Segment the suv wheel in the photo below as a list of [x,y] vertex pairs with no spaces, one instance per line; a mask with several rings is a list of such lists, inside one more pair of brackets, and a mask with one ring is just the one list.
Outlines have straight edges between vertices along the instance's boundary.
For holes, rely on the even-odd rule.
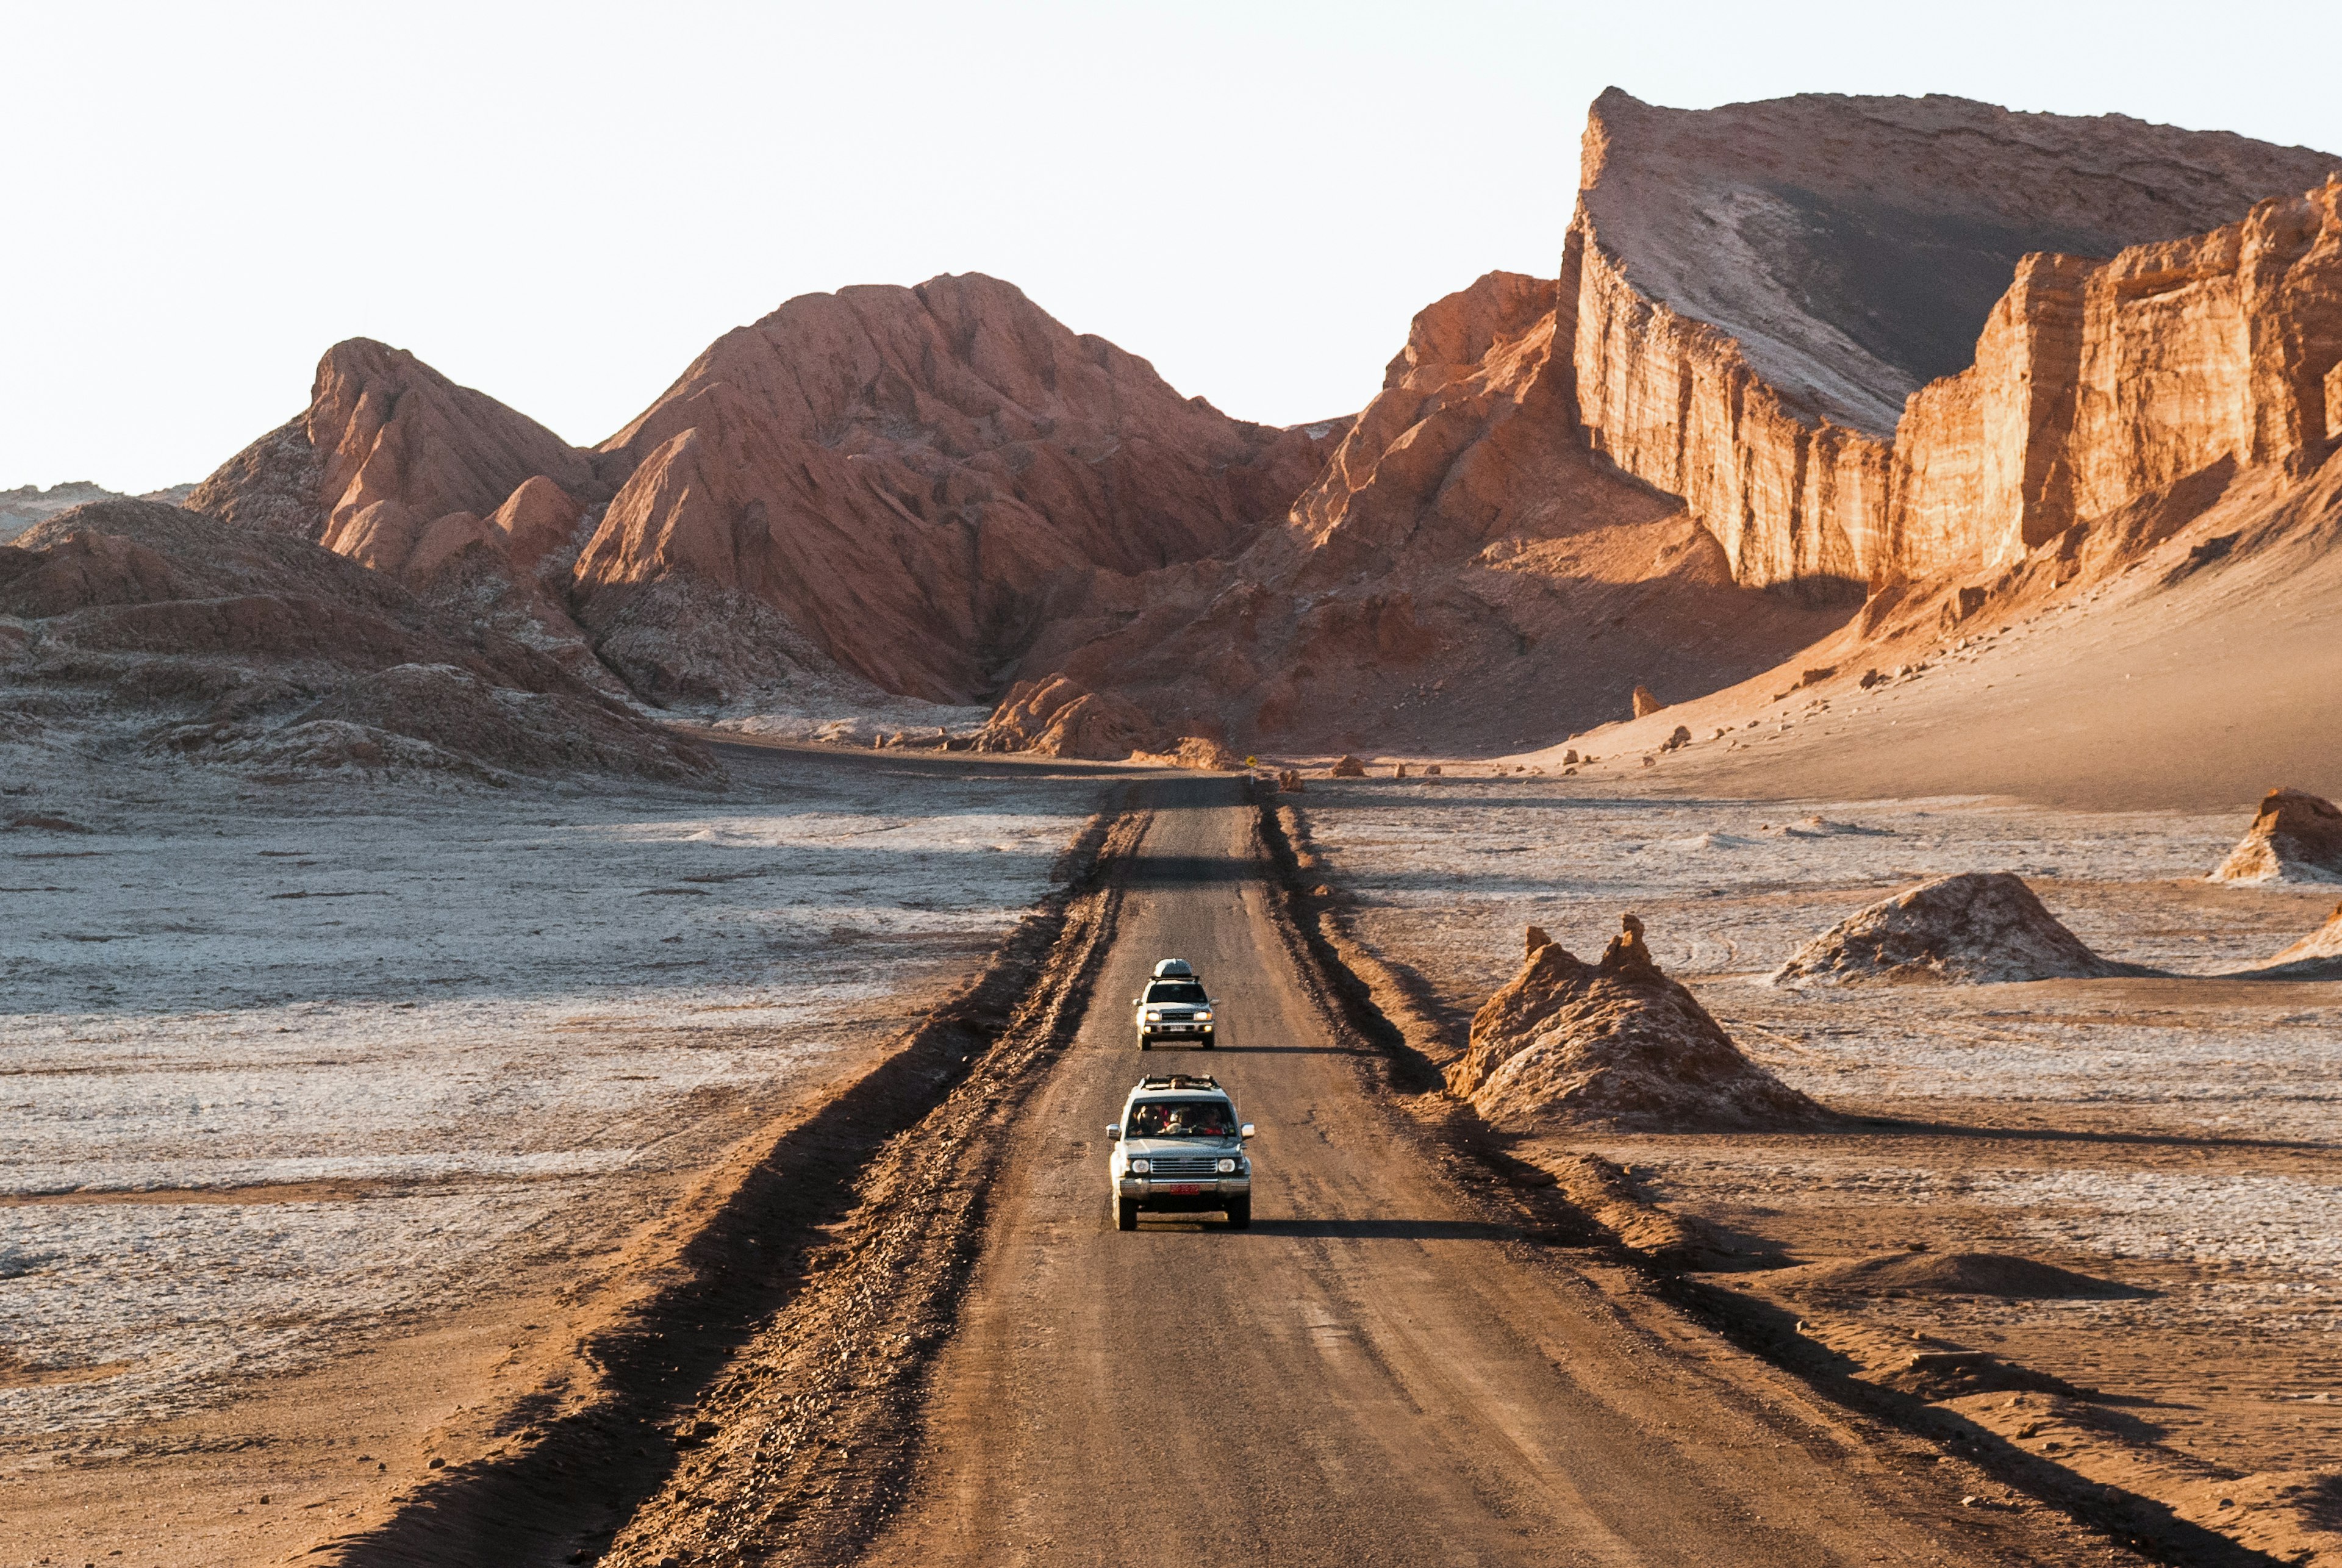
[[1139,1049],[1143,1051],[1151,1050],[1151,1039],[1143,1034],[1139,1039]]
[[1116,1211],[1117,1230],[1126,1232],[1135,1231],[1136,1227],[1138,1210],[1136,1200],[1117,1198]]
[[1226,1208],[1228,1228],[1235,1230],[1248,1230],[1251,1223],[1251,1198],[1247,1195],[1230,1199]]
[[1216,1040],[1212,1034],[1206,1034],[1202,1037],[1201,1044],[1201,1048],[1207,1051],[1215,1048]]

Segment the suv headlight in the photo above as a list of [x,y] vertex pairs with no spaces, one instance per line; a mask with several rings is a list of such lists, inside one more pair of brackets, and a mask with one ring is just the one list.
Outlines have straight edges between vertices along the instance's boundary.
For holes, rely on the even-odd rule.
[[1211,1011],[1207,1009],[1196,1012],[1192,1016],[1196,1022],[1208,1022],[1212,1020],[1213,1014]]
[[1160,1022],[1163,1015],[1159,1010],[1148,1009],[1144,1014],[1145,1022]]
[[1235,1173],[1237,1167],[1235,1158],[1224,1157],[1216,1161],[1216,1171],[1223,1175]]
[[1136,1175],[1147,1175],[1151,1170],[1151,1162],[1144,1158],[1130,1160],[1127,1168],[1130,1174]]

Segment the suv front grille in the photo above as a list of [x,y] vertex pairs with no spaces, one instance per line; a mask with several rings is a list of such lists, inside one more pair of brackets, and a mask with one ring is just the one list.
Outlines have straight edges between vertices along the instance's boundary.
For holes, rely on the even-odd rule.
[[1151,1160],[1151,1175],[1156,1178],[1173,1177],[1184,1178],[1216,1175],[1216,1155],[1201,1156],[1156,1156]]

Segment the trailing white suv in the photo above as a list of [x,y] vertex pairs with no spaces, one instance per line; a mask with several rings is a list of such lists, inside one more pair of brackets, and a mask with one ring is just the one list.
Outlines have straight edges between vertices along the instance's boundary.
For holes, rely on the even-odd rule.
[[1209,1051],[1216,1043],[1215,1008],[1200,978],[1186,960],[1166,959],[1157,963],[1140,996],[1133,998],[1134,1018],[1140,1050],[1151,1050],[1157,1041],[1192,1041]]
[[1177,1213],[1222,1212],[1231,1229],[1248,1229],[1251,1220],[1251,1164],[1244,1144],[1256,1134],[1253,1124],[1237,1123],[1233,1099],[1211,1076],[1174,1074],[1145,1077],[1130,1092],[1120,1121],[1106,1129],[1110,1144],[1110,1182],[1118,1230],[1135,1231],[1141,1210]]

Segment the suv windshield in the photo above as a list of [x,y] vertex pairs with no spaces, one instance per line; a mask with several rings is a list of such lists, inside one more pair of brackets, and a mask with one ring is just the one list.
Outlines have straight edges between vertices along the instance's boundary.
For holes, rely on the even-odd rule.
[[1225,1100],[1200,1099],[1196,1100],[1152,1100],[1131,1106],[1125,1135],[1133,1138],[1167,1138],[1188,1137],[1225,1139],[1236,1134],[1232,1106]]
[[1203,1004],[1208,1000],[1202,984],[1191,982],[1156,983],[1149,985],[1145,1001],[1149,1004]]

